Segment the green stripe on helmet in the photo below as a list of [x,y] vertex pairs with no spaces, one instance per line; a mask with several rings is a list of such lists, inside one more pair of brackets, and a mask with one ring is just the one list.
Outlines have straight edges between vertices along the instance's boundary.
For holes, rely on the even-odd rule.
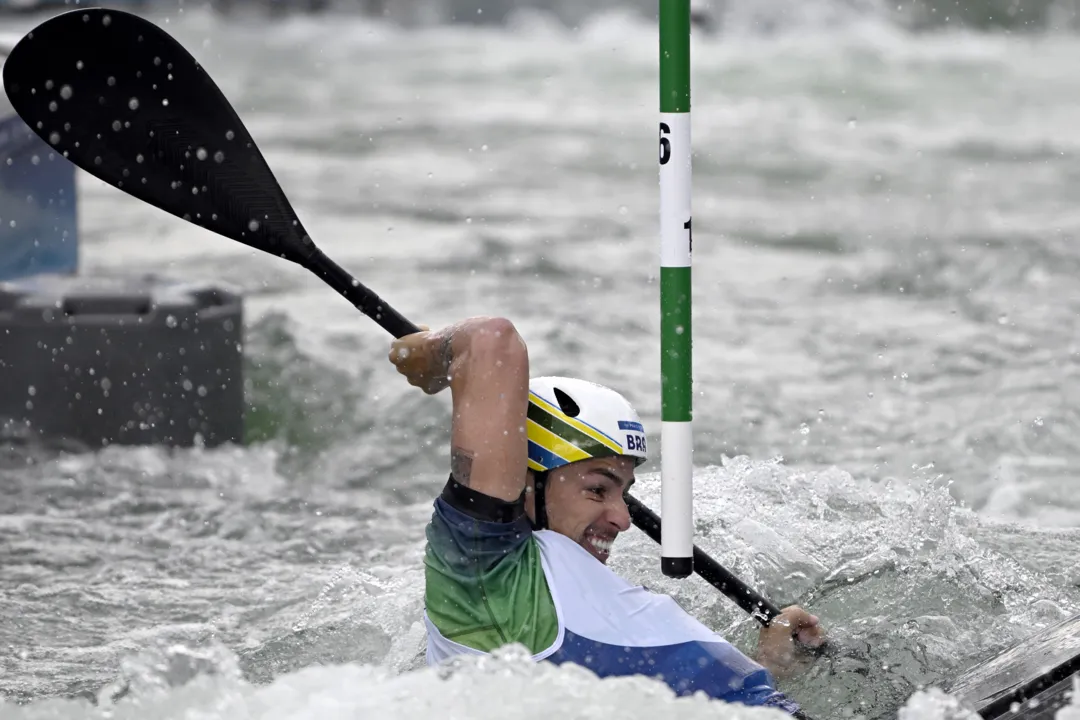
[[606,457],[620,454],[570,425],[559,418],[533,403],[529,403],[527,414],[528,419],[593,457]]

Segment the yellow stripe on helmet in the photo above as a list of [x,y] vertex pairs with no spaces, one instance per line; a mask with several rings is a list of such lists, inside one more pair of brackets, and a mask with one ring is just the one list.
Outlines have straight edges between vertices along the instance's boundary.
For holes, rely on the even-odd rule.
[[531,420],[527,420],[527,434],[528,438],[550,452],[554,453],[567,461],[568,464],[592,458],[591,454],[581,449]]

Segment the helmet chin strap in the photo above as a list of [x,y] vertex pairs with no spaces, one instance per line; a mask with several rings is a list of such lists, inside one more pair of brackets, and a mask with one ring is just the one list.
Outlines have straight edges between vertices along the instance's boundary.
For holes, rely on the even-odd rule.
[[532,525],[534,530],[543,530],[548,529],[548,519],[546,507],[546,488],[549,471],[543,471],[541,472],[534,472],[534,518]]

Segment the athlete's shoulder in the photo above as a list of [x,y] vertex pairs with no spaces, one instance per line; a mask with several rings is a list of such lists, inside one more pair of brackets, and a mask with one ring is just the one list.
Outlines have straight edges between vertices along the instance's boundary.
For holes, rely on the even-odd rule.
[[532,538],[532,530],[528,517],[510,510],[500,514],[508,503],[476,493],[491,503],[486,507],[483,500],[470,504],[471,495],[452,488],[457,484],[450,480],[443,494],[434,501],[434,510],[426,530],[427,546],[425,563],[431,568],[437,568],[456,576],[472,576],[478,573],[485,574],[499,568],[503,571],[526,558],[524,553]]

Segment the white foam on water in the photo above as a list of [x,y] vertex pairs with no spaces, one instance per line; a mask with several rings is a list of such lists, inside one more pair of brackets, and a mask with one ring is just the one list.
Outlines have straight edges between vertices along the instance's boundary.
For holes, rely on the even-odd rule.
[[[145,664],[144,671],[157,677],[145,680],[135,692],[113,704],[105,700],[97,707],[84,700],[47,700],[22,707],[0,704],[0,718],[6,720],[63,720],[78,718],[89,720],[196,720],[329,720],[365,717],[392,717],[404,720],[467,718],[474,720],[501,720],[511,714],[518,720],[546,720],[554,716],[569,720],[602,717],[639,718],[678,717],[682,720],[766,720],[790,717],[775,709],[750,708],[709,700],[703,696],[678,698],[661,682],[640,678],[600,680],[582,667],[533,664],[524,648],[512,645],[487,658],[468,658],[439,669],[430,668],[396,675],[382,668],[353,664],[330,667],[312,667],[280,677],[267,686],[253,686],[238,678],[234,658],[211,651],[194,652],[171,648]],[[191,668],[201,668],[200,674],[189,680],[185,677]],[[183,684],[170,688],[170,677]]]
[[[101,693],[97,705],[85,700],[46,700],[19,707],[0,700],[0,720],[144,720],[330,720],[364,717],[391,717],[407,720],[466,718],[473,720],[501,720],[511,714],[518,720],[547,720],[552,717],[579,720],[608,716],[628,720],[677,717],[681,720],[776,720],[790,717],[780,710],[728,704],[699,695],[679,698],[662,682],[640,677],[601,679],[582,667],[532,662],[526,649],[519,645],[506,646],[488,657],[466,657],[440,667],[396,674],[385,668],[358,664],[315,666],[282,676],[267,685],[252,685],[241,679],[235,655],[220,645],[194,650],[181,646],[164,647],[125,660],[126,684],[114,684]],[[897,713],[898,720],[977,720],[977,714],[962,707],[956,698],[934,688],[916,692]],[[1058,720],[1080,719],[1080,708],[1074,702],[1056,713]],[[124,687],[127,694],[114,702],[109,697]]]
[[955,697],[935,688],[927,691],[917,691],[899,711],[897,716],[899,720],[979,720],[980,716],[976,713],[962,707]]

